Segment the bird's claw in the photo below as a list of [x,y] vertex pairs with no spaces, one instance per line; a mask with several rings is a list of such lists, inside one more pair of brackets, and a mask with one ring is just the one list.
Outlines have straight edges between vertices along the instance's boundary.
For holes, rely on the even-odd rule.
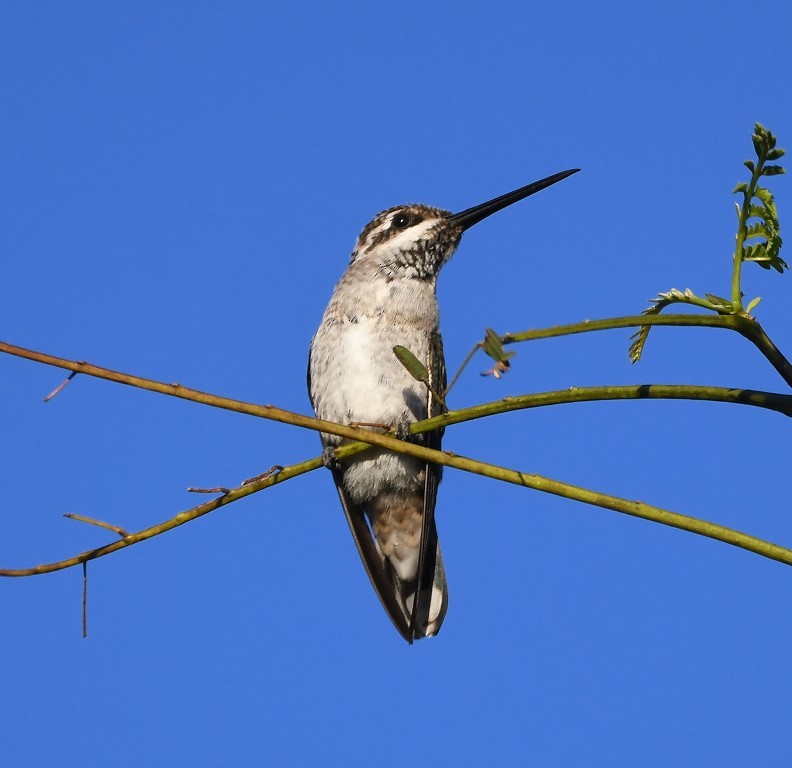
[[412,422],[406,411],[399,418],[393,426],[395,438],[406,441],[414,437],[410,433],[410,426]]
[[326,468],[332,471],[336,471],[341,469],[341,462],[337,457],[335,448],[332,446],[325,446],[322,451],[321,455],[323,464]]

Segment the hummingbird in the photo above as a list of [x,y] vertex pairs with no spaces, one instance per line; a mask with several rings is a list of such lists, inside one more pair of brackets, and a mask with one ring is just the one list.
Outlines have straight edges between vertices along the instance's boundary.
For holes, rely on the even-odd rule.
[[[454,253],[464,232],[490,215],[579,171],[571,168],[457,213],[421,204],[398,205],[376,215],[361,231],[346,269],[336,285],[320,325],[311,342],[308,368],[308,389],[313,410],[320,419],[382,431],[394,430],[397,436],[440,450],[442,429],[408,438],[410,423],[443,413],[444,407],[432,393],[443,393],[447,384],[435,287],[439,273]],[[437,635],[446,613],[449,598],[434,514],[442,466],[376,448],[339,462],[333,452],[345,439],[322,432],[323,460],[331,471],[355,544],[372,584],[395,627],[409,644],[419,638]],[[393,353],[396,345],[405,347],[426,366],[430,385],[415,380]]]

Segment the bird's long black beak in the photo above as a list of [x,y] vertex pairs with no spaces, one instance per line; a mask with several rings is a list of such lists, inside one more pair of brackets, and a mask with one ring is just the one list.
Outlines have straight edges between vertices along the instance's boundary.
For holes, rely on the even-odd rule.
[[558,182],[579,171],[581,169],[570,169],[553,175],[500,196],[487,202],[472,207],[461,212],[449,215],[448,219],[461,227],[463,231],[471,227],[485,218],[502,209]]

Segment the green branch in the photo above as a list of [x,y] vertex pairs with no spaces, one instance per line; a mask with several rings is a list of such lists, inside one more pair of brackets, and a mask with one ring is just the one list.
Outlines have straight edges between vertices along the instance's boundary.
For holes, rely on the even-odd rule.
[[[99,558],[162,534],[201,517],[219,508],[276,484],[318,468],[323,465],[320,457],[288,467],[261,480],[231,490],[219,497],[188,510],[184,511],[165,521],[133,533],[126,533],[122,538],[107,545],[86,551],[62,560],[26,568],[12,569],[0,568],[0,577],[23,577],[50,573],[66,569]],[[102,527],[111,527],[105,523]],[[92,521],[96,525],[100,521]]]
[[[338,452],[338,457],[342,459],[368,449],[370,442],[421,459],[464,471],[608,509],[691,532],[727,543],[788,565],[792,565],[792,550],[724,526],[649,505],[639,501],[628,500],[536,475],[513,470],[445,452],[436,451],[383,435],[365,432],[367,442],[343,446]],[[169,520],[136,533],[127,534],[123,539],[60,561],[21,569],[0,569],[0,576],[19,577],[44,574],[65,569],[109,554],[160,534],[198,518],[216,509],[290,478],[322,467],[322,459],[318,457],[281,470],[261,480],[230,491],[219,498],[178,514]],[[332,425],[334,434],[344,435],[356,430],[340,425]]]
[[[336,453],[341,460],[375,446],[453,468],[632,515],[720,540],[792,566],[792,551],[732,529],[642,503],[618,498],[533,474],[529,474],[399,440],[390,435],[328,422],[265,405],[256,405],[204,393],[174,384],[163,383],[0,343],[0,351],[77,372],[209,405],[337,435],[356,442],[342,446]],[[656,398],[678,398],[739,403],[768,408],[789,416],[792,411],[792,396],[746,390],[675,385],[643,385],[639,386],[580,388],[511,398],[449,413],[411,425],[411,432],[420,433],[446,425],[503,412],[563,403],[599,400]],[[20,569],[0,569],[0,576],[21,577],[58,571],[98,558],[169,531],[219,508],[264,489],[322,466],[322,459],[317,457],[273,473],[224,493],[218,498],[180,513],[168,520],[135,533],[129,533],[115,525],[94,520],[90,522],[121,532],[120,540],[57,562]]]
[[718,328],[735,331],[754,344],[776,370],[788,385],[792,388],[792,365],[774,344],[756,320],[740,315],[696,315],[692,314],[672,315],[646,315],[642,314],[591,321],[588,320],[572,324],[505,334],[501,338],[504,344],[508,344],[606,330],[635,327],[662,326],[682,326]]
[[699,401],[706,401],[739,404],[768,409],[792,418],[792,396],[755,390],[693,385],[672,385],[647,384],[637,385],[586,387],[573,387],[563,390],[517,396],[509,396],[499,400],[448,412],[412,425],[411,433],[418,433],[490,416],[521,410],[575,403],[651,399]]
[[692,315],[685,314],[681,315],[647,316],[642,314],[595,320],[586,320],[576,323],[529,330],[516,333],[505,333],[501,338],[504,344],[510,344],[528,341],[585,333],[595,331],[655,325],[672,326],[693,326],[735,329],[729,319],[720,316]]

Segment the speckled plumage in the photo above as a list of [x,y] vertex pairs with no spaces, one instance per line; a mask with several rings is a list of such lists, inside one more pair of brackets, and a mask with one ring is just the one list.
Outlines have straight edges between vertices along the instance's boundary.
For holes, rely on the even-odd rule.
[[[337,284],[311,347],[309,370],[311,400],[318,417],[342,423],[358,422],[388,426],[410,423],[440,411],[424,385],[414,380],[392,353],[394,345],[406,346],[428,367],[437,383],[434,389],[444,389],[445,377],[435,289],[437,274],[457,246],[462,230],[449,221],[447,212],[423,205],[395,207],[378,215],[360,234],[348,268]],[[335,473],[340,496],[369,574],[395,625],[408,640],[436,633],[444,616],[448,597],[433,516],[440,468],[407,456],[373,450],[346,462]],[[435,545],[427,561],[433,560],[434,578],[424,577],[417,609],[413,612],[424,535]],[[440,448],[439,433],[422,438],[434,447]],[[324,446],[338,445],[340,439],[323,434]],[[408,217],[408,227],[394,227],[394,218]],[[374,537],[365,550],[360,538]]]
[[[308,378],[311,401],[318,418],[343,424],[356,423],[382,429],[400,427],[439,413],[440,407],[422,383],[416,382],[397,359],[392,349],[399,344],[412,352],[429,370],[431,390],[442,392],[447,386],[435,289],[439,271],[455,252],[463,232],[489,215],[576,172],[567,170],[456,214],[423,205],[396,206],[380,213],[360,232],[349,265],[337,284],[311,345]],[[397,629],[408,642],[437,633],[445,616],[448,599],[444,568],[437,537],[434,513],[441,468],[400,454],[374,449],[332,467],[336,486],[359,553],[379,597]],[[440,449],[440,430],[418,437],[429,447]],[[342,439],[323,433],[322,440],[326,450],[341,444]]]

